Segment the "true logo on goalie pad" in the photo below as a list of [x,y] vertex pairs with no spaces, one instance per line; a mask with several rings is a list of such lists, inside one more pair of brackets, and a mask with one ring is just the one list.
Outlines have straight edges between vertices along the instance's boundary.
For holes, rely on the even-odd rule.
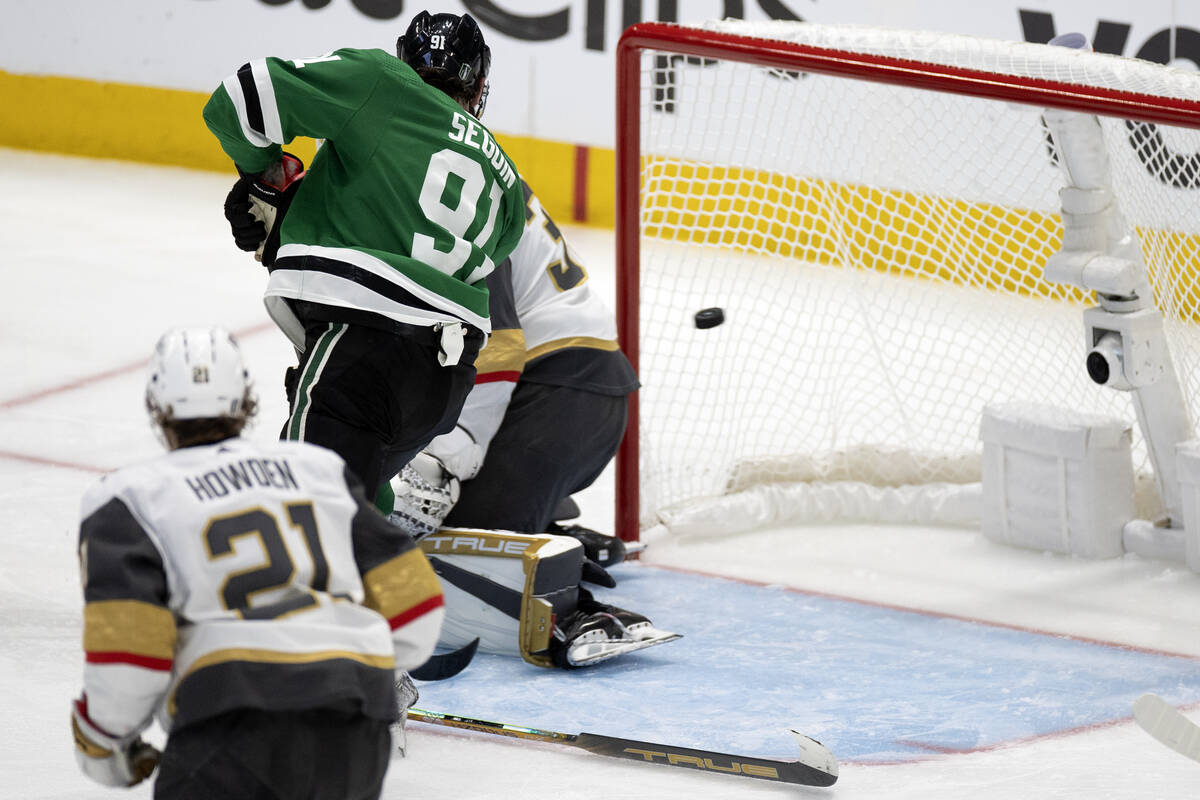
[[582,545],[569,537],[458,529],[444,529],[420,539],[420,547],[433,564],[443,588],[446,614],[438,647],[455,649],[478,637],[480,652],[519,655],[526,661],[545,668],[554,666],[548,654],[556,614],[566,615],[576,607],[583,557]]
[[464,534],[443,532],[424,537],[421,541],[422,550],[428,554],[441,554],[480,555],[494,557],[506,557],[521,558],[529,547],[537,542],[526,535],[508,535],[496,533]]

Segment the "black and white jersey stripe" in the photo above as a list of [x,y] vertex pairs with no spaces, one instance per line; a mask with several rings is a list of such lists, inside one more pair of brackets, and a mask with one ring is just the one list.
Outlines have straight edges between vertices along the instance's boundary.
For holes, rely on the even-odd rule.
[[462,321],[486,333],[491,331],[491,320],[431,290],[379,259],[358,250],[292,243],[283,245],[271,267],[267,293],[300,300],[332,304],[360,310],[408,324],[428,326],[443,322]]
[[245,64],[223,81],[224,87],[232,101],[243,133],[247,141],[259,147],[266,147],[272,144],[283,144],[282,126],[270,74],[265,59],[256,59]]

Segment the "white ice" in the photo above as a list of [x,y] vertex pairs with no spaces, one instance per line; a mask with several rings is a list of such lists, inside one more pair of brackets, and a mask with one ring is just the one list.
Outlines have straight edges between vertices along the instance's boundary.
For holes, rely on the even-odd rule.
[[[260,303],[264,271],[231,246],[220,208],[232,175],[0,150],[0,237],[4,282],[0,330],[0,719],[5,747],[0,750],[0,798],[150,797],[146,784],[123,794],[91,785],[75,768],[66,717],[81,676],[80,597],[74,554],[79,496],[100,473],[158,452],[141,405],[144,360],[158,335],[173,324],[221,324],[239,333],[263,400],[261,421],[251,436],[273,438],[285,413],[278,378],[292,355],[284,338],[270,326]],[[645,561],[943,614],[1200,657],[1200,577],[1179,564],[1128,557],[1098,562],[1003,548],[966,529],[832,525],[768,531],[733,538],[657,544],[644,554]],[[914,763],[886,766],[847,764],[833,789],[799,789],[755,781],[621,762],[565,748],[411,725],[408,758],[391,762],[385,798],[656,798],[805,797],[1006,800],[1010,798],[1192,798],[1200,794],[1200,766],[1153,742],[1128,719],[962,755],[934,755]],[[612,292],[613,244],[609,231],[563,226],[598,285]],[[585,525],[611,528],[613,483],[610,472],[581,498]],[[711,724],[736,711],[713,705]],[[579,697],[577,703],[605,702],[605,697]]]

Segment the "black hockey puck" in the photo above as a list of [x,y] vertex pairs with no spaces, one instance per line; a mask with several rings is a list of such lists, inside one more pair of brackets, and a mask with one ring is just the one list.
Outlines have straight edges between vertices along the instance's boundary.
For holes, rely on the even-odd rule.
[[722,324],[725,320],[723,308],[715,307],[699,310],[694,317],[695,326],[700,329],[706,329],[715,327]]

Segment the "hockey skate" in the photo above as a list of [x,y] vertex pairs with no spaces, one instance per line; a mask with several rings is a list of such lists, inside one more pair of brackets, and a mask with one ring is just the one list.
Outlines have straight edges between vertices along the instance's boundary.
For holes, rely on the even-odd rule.
[[566,618],[555,630],[555,644],[552,655],[556,666],[568,669],[589,666],[625,654],[681,638],[681,634],[656,629],[644,615],[613,606],[597,602],[587,590],[581,588],[577,610]]
[[584,548],[585,558],[603,567],[608,567],[622,562],[626,555],[626,545],[621,539],[611,536],[577,525],[562,526],[557,523],[551,523],[546,532],[553,534],[570,536],[581,542]]
[[400,757],[405,757],[407,744],[406,737],[406,725],[409,709],[419,700],[419,693],[412,679],[407,672],[401,671],[397,674],[395,685],[396,698],[399,711],[399,718],[389,726],[392,737],[392,743]]

